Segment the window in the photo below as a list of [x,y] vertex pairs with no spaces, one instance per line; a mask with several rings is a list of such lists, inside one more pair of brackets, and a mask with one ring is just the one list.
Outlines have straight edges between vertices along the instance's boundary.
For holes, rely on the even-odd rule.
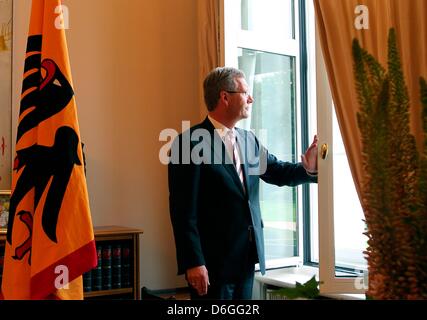
[[[367,269],[363,253],[366,247],[364,232],[363,216],[351,176],[337,123],[333,121],[332,102],[329,92],[326,73],[319,66],[322,60],[315,34],[314,8],[311,2],[292,0],[222,0],[223,36],[222,48],[224,65],[236,67],[244,71],[254,100],[250,118],[241,122],[240,126],[254,131],[270,152],[285,161],[300,161],[300,154],[306,149],[315,133],[330,145],[329,159],[318,166],[323,171],[319,185],[279,188],[262,182],[260,188],[261,209],[263,213],[267,269],[302,264],[317,266],[321,260],[330,280],[343,276],[355,275],[358,271]],[[344,278],[348,285],[335,287],[333,281],[327,289],[331,292],[355,292],[347,288],[354,285],[354,278]],[[330,264],[323,263],[325,254]],[[334,203],[332,207],[325,207],[325,203]]]
[[319,265],[320,278],[323,283],[320,288],[322,293],[363,293],[367,286],[361,272],[366,273],[367,265],[363,253],[367,245],[367,238],[363,234],[365,227],[363,221],[363,214],[351,175],[335,113],[323,59],[319,48],[316,55],[317,59],[317,96],[319,132],[319,136],[324,137],[322,143],[328,143],[329,155],[325,160],[319,160],[319,210],[318,214],[319,236],[319,242],[312,241],[314,247],[318,247],[317,256],[312,256],[313,260],[322,261]]
[[[333,182],[333,199],[334,229],[335,264],[338,269],[347,270],[364,271],[367,269],[366,261],[363,255],[363,251],[367,248],[367,237],[363,235],[365,228],[363,213],[353,181],[337,120],[335,113],[332,106],[330,106],[332,119],[332,148],[333,166],[332,170]],[[316,232],[315,238],[313,236],[311,261],[319,263],[318,237]],[[312,225],[318,226],[317,215],[312,215]]]
[[[256,131],[264,130],[268,133],[266,143],[270,152],[274,154],[280,159],[292,162],[296,161],[297,138],[296,133],[295,68],[295,57],[246,49],[242,49],[238,67],[245,71],[252,83],[254,102],[249,126]],[[266,259],[270,261],[288,257],[298,256],[297,239],[297,188],[280,188],[262,182],[260,190],[260,203],[263,214],[266,249]],[[252,60],[253,66],[253,72],[249,74],[250,70],[247,66],[246,60]]]
[[[250,118],[241,122],[240,126],[254,131],[269,151],[284,161],[297,162],[301,153],[303,134],[301,125],[302,113],[300,97],[300,57],[298,1],[292,0],[224,0],[223,5],[224,21],[225,65],[236,67],[244,71],[254,99]],[[302,263],[302,230],[301,225],[304,193],[302,188],[279,188],[262,182],[260,188],[260,201],[263,217],[267,268],[271,268]]]

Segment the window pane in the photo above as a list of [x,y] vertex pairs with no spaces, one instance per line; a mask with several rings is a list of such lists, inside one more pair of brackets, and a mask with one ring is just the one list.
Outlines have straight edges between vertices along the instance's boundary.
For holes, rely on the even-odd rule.
[[291,39],[295,39],[294,24],[294,0],[241,0],[241,29],[249,31],[274,33],[275,36],[279,38]]
[[333,177],[334,207],[335,255],[335,263],[337,267],[348,267],[354,269],[362,270],[367,268],[367,263],[362,252],[367,249],[367,238],[363,233],[365,230],[364,216],[352,177],[343,143],[336,116],[334,111],[333,116]]
[[[250,128],[257,130],[266,130],[267,140],[263,142],[271,153],[281,160],[294,162],[296,158],[296,129],[295,80],[295,58],[287,56],[245,49],[240,49],[239,62],[239,68],[244,71],[249,84],[253,91],[252,95],[254,99],[250,121]],[[260,189],[260,201],[264,224],[266,259],[276,259],[297,256],[297,189],[288,187],[279,188],[262,182]]]

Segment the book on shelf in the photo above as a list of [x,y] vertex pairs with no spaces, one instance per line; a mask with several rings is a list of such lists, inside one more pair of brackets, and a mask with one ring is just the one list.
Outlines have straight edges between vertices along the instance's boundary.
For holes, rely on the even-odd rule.
[[102,290],[108,290],[112,289],[112,247],[109,243],[108,245],[104,245],[102,249]]
[[89,271],[83,274],[83,288],[84,292],[88,292],[92,291],[92,270]]
[[92,291],[98,291],[102,290],[102,248],[101,244],[96,246],[97,250],[97,258],[98,260],[97,267],[95,268],[91,271],[92,275],[91,277],[92,281]]
[[122,248],[121,244],[114,244],[112,248],[112,288],[122,288],[121,277],[122,279],[121,274],[122,264],[121,266],[122,260]]
[[102,245],[97,244],[97,250],[98,262],[97,267],[88,272],[83,275],[83,284],[85,292],[107,290],[132,287],[131,248],[130,244],[126,243],[102,243]]
[[131,287],[131,267],[130,262],[131,264],[130,250],[130,246],[126,244],[125,243],[122,247],[122,258],[121,277],[122,287],[126,288]]

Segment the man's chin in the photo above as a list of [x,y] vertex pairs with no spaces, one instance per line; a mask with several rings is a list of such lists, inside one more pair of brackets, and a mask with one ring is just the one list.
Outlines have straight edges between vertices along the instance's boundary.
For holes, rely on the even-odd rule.
[[249,111],[245,111],[244,113],[243,111],[242,118],[242,119],[246,119],[249,118],[250,114],[250,112]]

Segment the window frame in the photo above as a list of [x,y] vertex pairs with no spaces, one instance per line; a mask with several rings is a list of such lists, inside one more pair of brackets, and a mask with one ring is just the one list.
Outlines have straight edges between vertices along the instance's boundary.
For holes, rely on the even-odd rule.
[[316,73],[318,117],[318,133],[321,138],[319,141],[319,149],[325,142],[328,146],[328,155],[326,159],[319,158],[318,167],[319,173],[318,202],[318,223],[319,245],[319,270],[320,292],[324,294],[340,294],[344,293],[355,294],[364,294],[366,289],[363,276],[351,275],[350,272],[344,273],[338,277],[335,272],[346,269],[335,266],[334,209],[333,177],[333,130],[332,126],[333,116],[333,102],[327,74],[318,36],[316,36]]
[[[296,84],[295,89],[296,131],[296,150],[297,154],[301,154],[301,150],[305,150],[308,145],[307,133],[301,133],[301,118],[303,114],[307,115],[307,111],[302,110],[307,107],[301,97],[301,90],[302,86],[301,79],[301,50],[300,27],[301,23],[305,24],[305,20],[300,21],[300,3],[305,1],[298,0],[294,0],[294,39],[286,39],[283,41],[271,41],[271,39],[251,31],[241,30],[240,25],[240,19],[231,18],[227,15],[233,5],[239,8],[240,2],[233,0],[220,0],[220,26],[219,31],[220,53],[220,65],[237,67],[238,48],[243,48],[253,50],[268,52],[275,54],[290,56],[295,58],[295,74]],[[304,222],[303,213],[310,207],[303,203],[304,199],[309,198],[304,194],[309,190],[299,186],[297,190],[297,217],[296,221],[298,233],[297,242],[298,255],[293,257],[266,260],[266,269],[273,269],[294,266],[302,266],[304,258],[304,236],[303,229]]]
[[[332,112],[333,104],[326,71],[321,51],[317,29],[314,19],[314,8],[312,3],[307,3],[303,0],[294,0],[295,23],[294,39],[285,39],[282,44],[270,44],[267,40],[255,36],[249,31],[240,30],[240,20],[230,18],[227,14],[231,2],[239,4],[237,0],[219,0],[220,22],[219,26],[220,64],[237,67],[237,49],[242,48],[263,51],[295,57],[296,69],[296,98],[297,154],[308,147],[314,134],[317,133],[319,137],[319,147],[326,142],[332,149]],[[336,294],[343,293],[364,293],[363,278],[346,276],[350,274],[351,269],[339,268],[335,266],[334,220],[333,205],[333,156],[330,148],[329,157],[326,161],[319,158],[319,183],[317,189],[317,195],[318,203],[314,204],[309,195],[316,191],[314,186],[300,186],[297,191],[298,199],[297,203],[298,255],[295,257],[266,261],[267,269],[306,265],[319,267],[320,293]],[[317,231],[318,243],[319,263],[312,260],[313,240]],[[318,227],[314,231],[313,219],[316,215]],[[257,40],[266,46],[261,49],[256,44]],[[336,271],[344,271],[342,276],[336,277]],[[240,32],[229,32],[233,29]]]

